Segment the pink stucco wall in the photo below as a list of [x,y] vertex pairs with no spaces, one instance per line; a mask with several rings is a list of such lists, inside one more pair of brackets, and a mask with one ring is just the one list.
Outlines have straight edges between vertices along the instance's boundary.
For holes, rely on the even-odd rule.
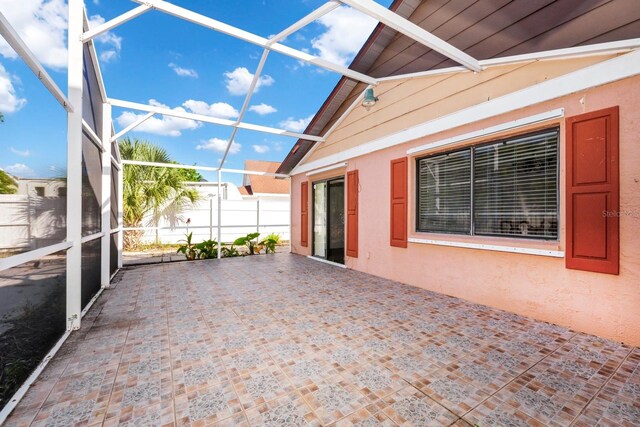
[[[572,95],[360,157],[349,160],[347,170],[358,169],[360,178],[359,211],[359,258],[347,258],[347,266],[353,269],[540,319],[633,345],[640,345],[640,100],[640,76]],[[620,210],[629,214],[620,217],[620,272],[618,276],[565,269],[564,258],[440,246],[410,242],[407,249],[390,247],[389,242],[389,161],[406,155],[406,149],[430,142],[562,107],[567,117],[616,105],[620,107]],[[308,255],[311,250],[300,246],[300,181],[316,179],[303,174],[292,177],[292,248],[295,253]],[[564,120],[561,120],[561,157],[560,161],[561,191],[560,241],[543,247],[555,250],[564,250],[564,161],[565,157]],[[475,243],[501,244],[499,239],[490,241],[475,236],[467,239]],[[414,233],[411,218],[409,222],[410,237],[435,238],[427,233]],[[531,242],[513,240],[508,244],[535,247]],[[411,175],[409,194],[413,193],[413,179]],[[409,212],[414,211],[414,202],[410,199]]]

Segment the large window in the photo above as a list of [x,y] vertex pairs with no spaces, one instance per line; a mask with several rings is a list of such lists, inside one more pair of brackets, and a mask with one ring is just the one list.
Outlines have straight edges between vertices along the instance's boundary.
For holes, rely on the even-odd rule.
[[515,137],[477,146],[417,159],[417,231],[458,234],[552,239],[558,238],[558,128],[541,132]]

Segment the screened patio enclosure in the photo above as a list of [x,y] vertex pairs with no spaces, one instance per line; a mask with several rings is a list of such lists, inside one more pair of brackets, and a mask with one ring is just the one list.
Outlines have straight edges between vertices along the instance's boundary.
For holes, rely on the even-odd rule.
[[[388,27],[458,64],[458,71],[480,73],[487,64],[480,61],[372,0],[331,0],[275,35],[265,38],[162,0],[133,0],[140,5],[122,15],[91,28],[82,0],[68,0],[68,87],[65,92],[56,84],[13,26],[0,11],[0,34],[35,76],[31,83],[52,94],[50,114],[58,116],[60,125],[66,127],[66,142],[52,141],[53,149],[66,151],[66,169],[47,179],[15,181],[16,194],[0,196],[0,371],[10,370],[16,375],[9,381],[3,376],[0,385],[0,424],[4,421],[64,342],[82,326],[82,319],[123,265],[122,253],[125,228],[123,222],[123,172],[129,165],[202,170],[218,174],[216,197],[211,202],[217,204],[215,221],[211,219],[212,234],[221,242],[225,225],[223,217],[222,174],[263,175],[289,180],[290,175],[247,170],[224,168],[238,131],[245,130],[293,138],[310,145],[321,145],[346,116],[361,103],[366,90],[374,87],[385,78],[374,77],[287,46],[283,42],[288,36],[339,7],[348,6],[379,21],[378,29]],[[257,46],[263,51],[237,119],[231,120],[110,98],[103,82],[94,39],[123,24],[135,25],[135,18],[146,13],[164,13]],[[321,136],[311,132],[303,133],[249,123],[244,118],[268,58],[273,52],[342,76],[354,85],[361,84],[363,89],[337,121]],[[122,160],[118,148],[118,140],[155,115],[180,118],[210,125],[227,127],[232,131],[218,165],[204,166],[156,163]],[[627,52],[640,46],[638,39],[548,53],[548,57],[563,57],[588,52]],[[113,124],[112,107],[146,112],[143,117],[123,129],[116,130]],[[340,259],[341,254],[329,255],[332,249],[344,250],[326,231],[315,240],[318,252]],[[337,229],[338,241],[345,238]]]
[[[289,175],[223,168],[238,129],[321,142],[323,137],[246,123],[243,119],[269,54],[275,52],[370,85],[376,85],[377,79],[281,44],[286,37],[344,4],[356,9],[455,59],[470,69],[480,70],[479,62],[370,0],[330,1],[274,36],[264,38],[161,0],[146,1],[124,14],[90,29],[86,11],[81,0],[68,0],[68,86],[66,94],[54,81],[9,21],[0,12],[0,34],[35,76],[33,85],[42,85],[60,105],[47,108],[59,116],[60,127],[66,125],[67,142],[57,147],[67,152],[66,170],[60,170],[54,178],[15,183],[21,194],[1,196],[2,256],[0,260],[1,339],[2,371],[11,367],[18,373],[12,381],[3,379],[0,422],[5,419],[52,356],[73,331],[81,328],[83,316],[122,266],[123,227],[123,169],[131,164],[153,167],[173,167],[210,171],[218,174],[216,235],[221,242],[223,223],[221,180],[223,173],[266,175],[286,179]],[[173,16],[261,47],[263,52],[238,118],[234,121],[109,98],[102,78],[94,38],[151,10]],[[219,165],[215,167],[148,163],[122,160],[118,148],[118,140],[154,115],[163,115],[231,128],[232,132]],[[118,131],[113,127],[112,106],[147,112],[141,119]]]

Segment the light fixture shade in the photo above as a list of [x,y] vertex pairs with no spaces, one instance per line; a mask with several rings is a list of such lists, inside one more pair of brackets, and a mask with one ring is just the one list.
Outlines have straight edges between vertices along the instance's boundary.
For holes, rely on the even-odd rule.
[[379,98],[375,97],[373,88],[367,88],[365,91],[364,97],[362,101],[362,106],[366,108],[367,112],[377,101],[378,99]]

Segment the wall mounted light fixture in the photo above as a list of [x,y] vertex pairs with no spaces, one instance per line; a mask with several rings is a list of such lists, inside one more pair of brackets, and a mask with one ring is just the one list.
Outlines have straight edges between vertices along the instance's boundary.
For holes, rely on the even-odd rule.
[[374,92],[373,88],[367,88],[365,91],[364,97],[362,101],[362,105],[368,112],[372,106],[374,106],[378,99],[374,94]]

